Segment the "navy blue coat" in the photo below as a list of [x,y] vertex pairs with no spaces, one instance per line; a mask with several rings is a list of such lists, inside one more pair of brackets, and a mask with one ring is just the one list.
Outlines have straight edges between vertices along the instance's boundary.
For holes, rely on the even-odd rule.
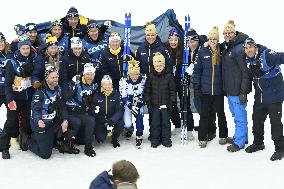
[[[96,83],[92,83],[91,85],[86,84],[83,80],[82,76],[81,75],[80,80],[78,83],[72,83],[72,87],[71,85],[72,91],[72,96],[71,101],[67,102],[68,111],[76,113],[84,113],[88,112],[88,111],[92,104],[91,105],[92,101],[91,99],[94,97],[94,93],[95,93],[97,89],[97,85]],[[80,112],[77,111],[79,110]]]
[[117,55],[113,55],[108,47],[101,52],[100,64],[98,72],[97,72],[99,77],[101,78],[105,75],[110,75],[112,79],[114,89],[119,90],[119,81],[120,79],[123,75],[123,49],[121,49],[120,53]]
[[280,64],[284,64],[284,53],[275,52],[263,46],[258,45],[258,53],[256,58],[246,58],[247,65],[249,72],[253,78],[255,91],[255,103],[259,103],[270,104],[280,102],[284,100],[284,83],[282,74],[280,68]]
[[83,45],[85,51],[90,55],[92,63],[98,64],[100,62],[99,57],[100,59],[101,51],[106,48],[107,48],[108,44],[106,40],[104,39],[103,34],[99,33],[99,36],[97,41],[93,41],[87,34],[82,41]]
[[[67,120],[68,119],[68,115],[66,110],[66,106],[62,102],[61,94],[61,90],[59,86],[54,90],[50,90],[45,82],[44,82],[42,87],[40,89],[36,90],[32,98],[31,109],[32,113],[30,118],[31,128],[34,132],[41,132],[46,130],[53,126],[59,126],[54,124],[60,124],[63,120]],[[41,120],[45,123],[46,127],[41,129],[38,125],[38,121]],[[49,108],[52,104],[53,108]]]
[[28,77],[31,77],[33,67],[34,55],[32,52],[29,57],[25,57],[21,55],[20,51],[19,50],[15,52],[15,53],[11,60],[8,61],[6,65],[5,84],[5,94],[7,103],[8,103],[14,100],[22,100],[26,101],[26,100],[30,101],[32,96],[33,89],[30,87],[22,91],[13,91],[13,90],[12,86],[14,82],[15,76],[22,77],[23,77],[23,73],[20,71],[19,73],[20,64],[30,68],[29,72]]
[[73,49],[69,49],[62,59],[62,65],[60,73],[61,80],[60,81],[63,92],[64,97],[65,99],[69,99],[70,97],[70,83],[75,75],[79,75],[83,72],[85,63],[91,63],[89,62],[91,61],[89,56],[84,50],[79,57],[75,56],[72,50]]
[[156,41],[152,44],[149,44],[145,39],[145,41],[137,50],[135,59],[139,61],[140,63],[141,73],[148,75],[148,74],[153,72],[154,67],[153,66],[153,59],[154,53],[160,52],[165,58],[166,67],[166,71],[169,73],[173,73],[173,66],[174,64],[171,59],[168,51],[164,44],[163,44],[158,36],[157,37]]
[[204,47],[199,50],[195,65],[194,66],[194,70],[192,78],[192,82],[199,85],[203,94],[214,95],[223,95],[222,71],[221,56],[220,58],[220,62],[217,64],[212,65],[212,53],[209,46],[208,47]]
[[0,96],[5,95],[5,76],[6,64],[8,60],[12,57],[12,54],[10,53],[6,54],[6,53],[1,51],[0,54]]
[[114,184],[113,186],[112,176],[108,174],[108,172],[106,171],[104,171],[98,175],[91,183],[89,189],[115,189]]
[[[112,122],[115,124],[119,122],[119,121],[123,119],[124,110],[124,106],[120,95],[118,91],[113,90],[113,92],[108,96],[106,96],[101,92],[95,94],[92,102],[93,106],[91,111],[90,111],[93,116],[95,116],[97,121],[100,122],[104,122],[108,120],[114,121]],[[96,106],[99,106],[100,108],[98,113],[97,115],[94,111]]]
[[251,82],[248,71],[246,68],[245,57],[245,55],[243,51],[243,45],[244,41],[249,37],[247,35],[240,32],[237,32],[237,34],[235,40],[228,43],[225,42],[221,44],[222,58],[222,70],[223,84],[223,88],[225,92],[228,96],[239,96],[241,92],[241,94],[247,94],[252,91],[251,90]]

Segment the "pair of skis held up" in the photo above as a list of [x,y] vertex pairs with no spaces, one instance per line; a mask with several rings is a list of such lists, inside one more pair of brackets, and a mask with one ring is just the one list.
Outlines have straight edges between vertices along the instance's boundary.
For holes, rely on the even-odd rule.
[[[188,81],[186,77],[185,78],[185,73],[188,66],[189,48],[186,41],[186,35],[190,28],[190,17],[188,14],[185,18],[184,39],[183,59],[182,64],[182,82],[183,92],[181,102],[181,116],[182,120],[181,131],[181,142],[182,144],[186,144],[187,140],[187,122],[186,118],[187,114],[187,106],[186,106],[188,98],[188,89],[187,84],[188,86]],[[124,37],[124,49],[123,56],[130,55],[130,47],[131,27],[131,14],[126,12],[125,16]],[[123,61],[123,76],[127,75],[128,66],[127,61]]]

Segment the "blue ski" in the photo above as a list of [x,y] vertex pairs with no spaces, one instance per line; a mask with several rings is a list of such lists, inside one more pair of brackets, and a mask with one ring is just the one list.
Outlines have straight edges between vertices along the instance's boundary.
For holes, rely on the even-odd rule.
[[[126,55],[130,55],[130,44],[131,28],[131,15],[130,13],[126,13],[125,15],[125,19],[124,34],[124,48],[123,57],[126,57]],[[124,59],[123,66],[123,76],[126,76],[127,75],[128,65],[127,61],[125,60]]]

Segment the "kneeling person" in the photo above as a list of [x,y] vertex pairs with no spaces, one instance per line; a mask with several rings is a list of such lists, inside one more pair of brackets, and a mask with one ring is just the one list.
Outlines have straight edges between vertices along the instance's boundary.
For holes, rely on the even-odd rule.
[[46,68],[45,75],[45,80],[41,88],[37,90],[33,96],[31,106],[32,110],[30,122],[31,122],[31,127],[33,132],[30,141],[27,137],[23,137],[27,140],[26,144],[29,150],[44,159],[50,158],[54,144],[54,142],[59,133],[62,133],[65,141],[61,144],[65,146],[61,146],[58,148],[65,151],[63,152],[74,153],[74,154],[79,153],[79,150],[75,148],[72,144],[73,137],[71,132],[68,128],[68,120],[67,122],[68,115],[66,109],[61,102],[61,90],[58,85],[58,80],[59,76],[57,71],[55,67],[51,66]]
[[123,116],[124,109],[122,100],[119,93],[115,90],[113,90],[112,80],[109,75],[105,75],[102,79],[101,84],[101,91],[94,96],[93,101],[93,106],[91,112],[91,114],[95,116],[96,122],[95,133],[97,142],[101,142],[105,141],[107,136],[111,136],[112,140],[113,148],[120,147],[118,139],[124,127]]

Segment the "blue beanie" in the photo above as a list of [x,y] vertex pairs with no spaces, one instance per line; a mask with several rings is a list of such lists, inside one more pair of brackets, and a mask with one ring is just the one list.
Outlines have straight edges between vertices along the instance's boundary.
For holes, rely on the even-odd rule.
[[4,35],[1,31],[0,33],[0,40],[6,40],[5,36]]
[[19,50],[21,46],[26,45],[32,46],[30,40],[29,36],[25,34],[21,35],[18,37],[18,48]]

